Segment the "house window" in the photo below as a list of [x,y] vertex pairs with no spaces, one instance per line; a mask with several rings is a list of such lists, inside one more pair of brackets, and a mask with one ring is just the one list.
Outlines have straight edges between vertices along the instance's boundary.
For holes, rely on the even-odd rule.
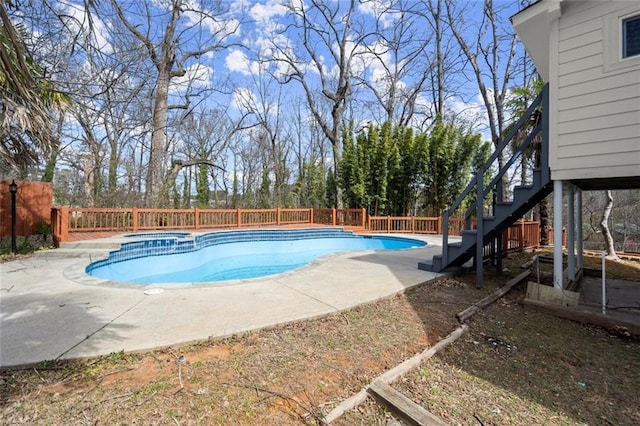
[[640,55],[640,15],[622,20],[623,38],[623,58],[627,58],[633,56]]

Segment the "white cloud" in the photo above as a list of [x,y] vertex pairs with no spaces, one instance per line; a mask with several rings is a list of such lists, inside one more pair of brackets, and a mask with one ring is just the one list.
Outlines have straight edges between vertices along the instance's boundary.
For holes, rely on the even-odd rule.
[[252,19],[260,23],[267,23],[274,17],[278,16],[282,16],[286,14],[288,10],[286,6],[284,6],[280,0],[267,0],[264,4],[258,3],[254,4],[250,9],[249,14]]
[[395,23],[397,19],[396,17],[397,11],[392,10],[392,2],[389,0],[371,0],[358,3],[358,11],[365,15],[370,15],[374,18],[378,19],[383,28],[391,28]]
[[237,49],[233,49],[225,58],[225,64],[230,71],[242,73],[242,74],[246,75],[250,74],[250,61],[244,52]]
[[[96,48],[105,53],[113,53],[113,48],[111,44],[105,36],[109,32],[105,23],[92,13],[89,17],[84,8],[78,5],[69,4],[66,9],[68,16],[64,21],[72,31],[80,33],[83,37],[87,37]],[[89,25],[89,18],[91,21],[91,28]]]
[[465,101],[459,98],[452,98],[447,101],[445,107],[446,110],[445,115],[450,115],[458,122],[463,123],[468,126],[470,130],[481,133],[484,140],[491,140],[491,136],[489,128],[488,119],[482,96],[478,93],[474,100]]
[[240,87],[235,89],[232,98],[232,106],[237,110],[242,112],[246,112],[249,108],[247,107],[257,104],[257,98],[255,94],[248,88],[244,87]]
[[230,71],[240,73],[246,76],[253,75],[259,75],[261,71],[264,71],[268,65],[265,61],[251,61],[243,51],[234,48],[225,58],[225,64]]
[[225,14],[216,13],[215,11],[209,10],[201,6],[200,2],[193,0],[189,0],[185,3],[183,15],[187,20],[191,26],[199,26],[206,29],[210,34],[222,39],[234,34],[239,36],[240,28],[240,23],[237,19]]
[[205,88],[210,86],[214,72],[213,68],[200,64],[193,64],[185,69],[185,76],[175,78],[171,81],[170,92],[182,92],[188,89],[189,87],[194,88]]

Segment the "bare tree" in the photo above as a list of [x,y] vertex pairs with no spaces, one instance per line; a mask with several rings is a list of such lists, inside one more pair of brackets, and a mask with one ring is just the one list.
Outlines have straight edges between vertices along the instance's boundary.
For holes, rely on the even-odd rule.
[[289,175],[288,159],[290,150],[290,135],[286,134],[285,119],[285,105],[284,86],[280,85],[265,70],[261,65],[256,72],[251,75],[252,84],[251,89],[244,88],[236,92],[236,99],[237,107],[245,114],[251,117],[255,125],[250,134],[250,138],[258,144],[264,152],[266,162],[265,166],[273,175],[274,200],[276,205],[283,206],[286,201],[286,186]]
[[362,48],[363,54],[358,57],[358,69],[354,76],[363,85],[369,89],[384,112],[383,121],[391,121],[402,126],[408,125],[414,117],[417,100],[423,89],[436,62],[428,58],[428,47],[432,41],[431,33],[425,30],[421,5],[403,0],[396,0],[373,10],[375,25],[370,43],[363,43]]
[[[161,3],[166,9],[155,9],[150,2],[128,3],[128,9],[123,9],[121,1],[111,0],[110,4],[120,23],[144,46],[147,58],[152,62],[155,72],[151,122],[152,131],[146,185],[146,205],[155,206],[164,201],[158,198],[163,182],[165,163],[165,153],[168,115],[171,110],[189,110],[192,94],[188,89],[179,103],[170,103],[170,91],[172,80],[188,78],[188,69],[198,67],[200,58],[209,53],[226,48],[230,45],[229,40],[238,30],[240,23],[225,16],[224,3],[208,2],[202,7],[195,7],[193,3],[186,0],[172,0]],[[109,12],[97,7],[98,13],[105,17]]]
[[[164,180],[161,192],[163,198],[168,197],[169,189],[174,185],[180,171],[188,167],[197,166],[195,175],[197,200],[198,207],[206,207],[209,202],[210,183],[209,178],[211,169],[223,170],[224,158],[227,154],[227,150],[237,132],[247,128],[244,124],[246,114],[233,120],[225,110],[217,109],[200,108],[187,116],[178,128],[177,136],[180,140],[180,146],[176,150],[171,166]],[[190,197],[190,191],[188,187],[184,192],[184,197]],[[185,205],[191,204],[185,201]]]
[[483,101],[493,144],[498,147],[506,127],[505,101],[513,75],[512,64],[515,58],[517,41],[515,32],[512,30],[505,32],[497,9],[494,4],[493,0],[483,0],[482,16],[477,27],[470,28],[470,24],[465,16],[474,16],[471,11],[463,9],[456,9],[456,3],[452,0],[445,0],[448,24],[463,53],[472,69],[479,93]]
[[[296,81],[302,86],[310,111],[332,146],[333,158],[333,170],[336,177],[339,169],[341,128],[344,113],[353,88],[353,61],[364,39],[362,27],[354,28],[354,16],[357,2],[353,0],[334,2],[327,2],[320,0],[311,0],[307,2],[288,1],[286,5],[295,21],[286,30],[286,35],[292,42],[286,45],[274,39],[275,56],[280,81],[284,83]],[[313,83],[319,81],[320,87],[316,88]],[[299,41],[300,45],[291,44]]]
[[616,253],[614,245],[614,241],[609,228],[608,223],[609,219],[613,206],[613,199],[611,191],[607,190],[605,194],[606,203],[603,210],[602,215],[600,222],[600,227],[608,257],[609,257],[615,260],[620,260]]

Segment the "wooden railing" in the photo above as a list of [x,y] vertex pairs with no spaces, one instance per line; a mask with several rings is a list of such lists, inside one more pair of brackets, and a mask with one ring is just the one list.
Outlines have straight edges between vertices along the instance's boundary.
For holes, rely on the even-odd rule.
[[141,208],[121,209],[54,207],[52,211],[52,224],[55,242],[59,243],[69,241],[69,233],[91,233],[134,232],[157,230],[168,230],[233,228],[305,224],[321,224],[331,226],[340,226],[366,228],[366,209],[311,209],[307,208],[295,209],[195,209],[145,209]]
[[313,223],[327,225],[335,225],[351,227],[360,227],[364,228],[366,225],[367,216],[366,209],[340,209],[320,208],[313,210]]
[[[367,216],[365,209],[182,209],[144,209],[140,208],[124,209],[56,207],[52,211],[52,222],[54,237],[57,243],[69,241],[69,235],[75,233],[93,233],[134,232],[157,230],[177,230],[254,227],[265,226],[317,224],[331,226],[341,226],[365,229],[370,232],[389,233],[405,233],[442,235],[443,220],[439,217],[417,217]],[[531,221],[518,221],[503,233],[503,252],[539,246],[539,222]],[[461,235],[465,227],[464,218],[450,218],[449,223],[449,235]],[[549,228],[549,241],[553,243],[553,230]],[[563,232],[563,244],[566,237]]]
[[[404,217],[382,216],[371,216],[368,220],[368,224],[367,229],[373,232],[402,233],[430,234],[437,235],[442,235],[442,230],[443,222],[441,217]],[[449,223],[449,234],[459,236],[465,228],[465,222],[463,218],[450,218]],[[472,228],[476,227],[474,219],[471,224]]]
[[[442,231],[443,222],[441,217],[412,217],[372,216],[368,218],[368,225],[367,229],[371,232],[402,233],[428,234],[441,235]],[[536,221],[518,221],[503,232],[503,252],[518,250],[523,248],[536,247],[540,245],[540,223]],[[455,235],[460,236],[465,228],[464,218],[451,218],[449,221],[449,235]],[[550,235],[552,235],[552,230],[550,229]]]

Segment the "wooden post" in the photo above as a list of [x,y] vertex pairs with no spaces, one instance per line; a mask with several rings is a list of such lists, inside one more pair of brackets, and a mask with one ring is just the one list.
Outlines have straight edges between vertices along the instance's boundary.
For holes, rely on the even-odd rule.
[[442,222],[442,216],[440,216],[438,217],[437,226],[437,233],[438,235],[442,235],[443,231]]
[[335,208],[333,208],[332,211],[332,225],[335,226],[336,226],[337,222],[337,212]]
[[238,207],[237,212],[237,227],[240,228],[241,226],[241,211]]
[[194,227],[196,230],[200,228],[199,217],[200,209],[198,208],[194,208]]
[[281,219],[280,217],[281,211],[281,210],[278,206],[278,208],[276,208],[277,222],[278,227],[281,223]]
[[391,221],[390,216],[387,216],[387,228],[386,226],[387,233],[390,233],[391,225]]
[[310,224],[313,224],[314,222],[314,209],[312,208],[309,209]]
[[366,224],[366,214],[367,216],[366,209],[364,208],[361,209],[362,213],[362,227],[365,228]]
[[132,232],[136,233],[137,231],[138,233],[139,223],[138,209],[135,207],[132,208],[132,209]]
[[414,216],[411,216],[411,233],[414,233]]
[[69,233],[69,207],[64,206],[60,208],[59,212],[60,216],[60,232],[59,234],[60,242],[64,242],[68,241]]
[[501,249],[504,254],[508,251],[509,247],[509,241],[511,237],[511,235],[510,228],[508,228],[504,231],[502,241],[502,247],[500,247],[500,251]]
[[524,247],[524,233],[525,231],[524,220],[521,220],[519,224],[520,226],[519,240],[519,244],[518,249],[523,249]]

